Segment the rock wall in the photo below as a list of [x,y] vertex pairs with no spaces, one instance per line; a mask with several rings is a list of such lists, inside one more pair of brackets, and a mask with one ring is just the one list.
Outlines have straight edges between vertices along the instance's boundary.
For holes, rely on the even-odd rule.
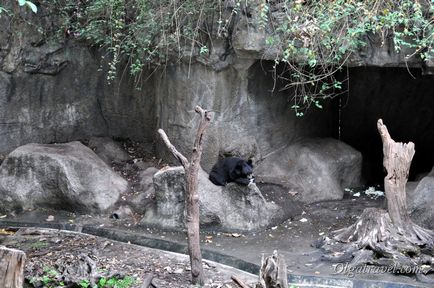
[[[290,108],[290,91],[277,92],[281,88],[278,83],[274,83],[271,73],[272,67],[271,62],[265,61],[255,61],[238,59],[239,62],[224,70],[219,72],[201,64],[167,67],[166,72],[156,81],[157,125],[165,130],[176,146],[184,153],[188,155],[191,148],[199,121],[193,109],[197,104],[214,112],[214,117],[212,123],[207,131],[207,141],[204,147],[204,157],[202,163],[203,168],[208,171],[216,161],[219,155],[236,155],[246,158],[252,158],[257,161],[303,137],[326,136],[333,134],[333,110],[329,107],[323,110],[313,109],[304,117],[296,117],[294,112]],[[164,145],[157,145],[159,154],[166,158],[171,159]]]
[[[20,8],[13,13],[28,13],[31,25],[5,17],[0,18],[0,154],[6,154],[21,145],[33,142],[42,143],[65,142],[100,136],[127,138],[148,142],[157,141],[156,152],[162,159],[175,161],[156,137],[156,128],[163,128],[182,153],[189,154],[199,121],[193,107],[200,105],[214,112],[214,120],[207,133],[202,165],[207,172],[221,155],[235,155],[252,159],[258,163],[272,155],[280,161],[287,158],[278,155],[302,139],[335,136],[340,127],[342,139],[368,156],[368,167],[373,167],[376,175],[381,175],[381,145],[375,126],[376,119],[383,117],[395,139],[416,142],[416,163],[422,162],[427,167],[433,167],[434,158],[422,156],[429,152],[433,137],[431,76],[410,80],[406,69],[350,68],[350,100],[343,99],[341,114],[331,101],[322,110],[312,109],[303,117],[296,117],[290,106],[291,91],[282,89],[284,85],[273,80],[272,61],[279,51],[267,48],[262,44],[267,36],[254,27],[247,28],[244,17],[234,28],[231,54],[227,55],[226,43],[216,40],[213,45],[209,62],[199,59],[146,72],[141,76],[142,82],[135,84],[127,69],[120,68],[118,78],[109,86],[100,52],[73,41],[55,41],[39,32],[38,26],[49,27],[55,16],[42,13],[34,14]],[[350,65],[403,66],[403,52],[398,55],[387,45],[379,46],[372,42],[350,61]],[[414,67],[420,67],[420,60],[408,63]],[[416,134],[414,127],[421,127]],[[341,121],[338,128],[338,113]]]
[[[213,64],[196,62],[171,66],[142,75],[144,81],[136,85],[126,70],[120,69],[118,77],[110,86],[106,79],[105,67],[100,52],[73,41],[55,41],[39,33],[35,27],[18,21],[8,23],[8,18],[0,18],[0,39],[6,39],[2,43],[0,55],[0,133],[0,153],[6,154],[19,146],[29,143],[60,143],[100,136],[127,138],[148,142],[158,141],[155,131],[162,127],[182,153],[189,155],[199,121],[193,109],[197,104],[214,112],[214,119],[207,133],[202,165],[205,170],[209,171],[220,155],[236,155],[259,162],[270,155],[305,137],[324,137],[332,135],[334,116],[332,107],[327,107],[323,110],[311,110],[303,118],[296,117],[290,106],[291,91],[281,90],[282,84],[274,82],[271,71],[274,62],[240,58],[236,55],[232,55],[222,62],[216,53],[225,52],[223,48],[213,50]],[[39,25],[49,25],[50,16],[31,14],[31,21]],[[174,160],[163,145],[156,145],[158,155],[165,160]]]
[[[154,102],[152,85],[139,85],[142,91],[137,90],[135,85],[128,75],[120,71],[120,75],[111,86],[107,84],[105,72],[99,72],[101,64],[101,55],[82,44],[73,42],[56,41],[39,32],[38,26],[48,27],[55,16],[39,15],[32,15],[29,21],[35,25],[30,25],[21,21],[13,21],[7,17],[0,17],[0,153],[4,154],[21,145],[32,142],[42,143],[63,142],[97,136],[106,136],[139,139],[143,141],[152,141],[154,128]],[[18,10],[13,13],[26,13],[26,10]]]

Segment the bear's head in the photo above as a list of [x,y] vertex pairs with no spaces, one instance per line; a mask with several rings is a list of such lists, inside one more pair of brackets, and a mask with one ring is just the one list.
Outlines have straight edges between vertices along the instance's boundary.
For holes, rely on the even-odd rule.
[[240,178],[251,178],[253,171],[253,164],[251,159],[247,160],[249,161],[241,160],[239,160],[236,165],[235,170],[235,174]]

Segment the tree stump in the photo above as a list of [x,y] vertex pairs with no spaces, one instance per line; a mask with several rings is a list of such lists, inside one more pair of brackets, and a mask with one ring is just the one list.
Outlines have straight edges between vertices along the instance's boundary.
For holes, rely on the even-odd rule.
[[11,249],[1,246],[0,247],[0,288],[23,288],[24,272],[24,265],[26,257],[25,253],[20,250]]
[[385,179],[385,193],[387,201],[387,211],[381,209],[369,208],[365,209],[357,222],[349,227],[334,231],[330,235],[319,240],[318,245],[325,252],[324,259],[336,262],[351,260],[350,266],[354,267],[364,264],[392,267],[391,272],[405,274],[419,274],[434,271],[434,231],[422,228],[411,221],[407,208],[405,187],[407,182],[411,162],[415,152],[414,143],[397,143],[390,136],[387,128],[380,119],[377,123],[377,127],[383,141],[384,165],[387,171]]
[[256,286],[256,288],[288,288],[287,269],[286,263],[282,255],[279,255],[275,250],[272,255],[268,257],[264,260],[264,256],[262,257],[261,264],[261,268],[259,274],[259,282]]

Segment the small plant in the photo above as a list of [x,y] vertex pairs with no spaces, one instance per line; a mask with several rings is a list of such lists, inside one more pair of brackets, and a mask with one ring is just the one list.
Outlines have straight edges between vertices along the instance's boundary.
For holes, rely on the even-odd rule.
[[8,14],[9,13],[8,10],[1,6],[0,7],[0,15],[3,13],[7,13]]
[[19,5],[21,6],[25,6],[29,7],[35,14],[37,11],[37,7],[33,2],[24,0],[18,0]]
[[[79,287],[83,288],[87,288],[91,285],[90,284],[89,280],[82,280],[78,283]],[[100,287],[99,285],[98,287]]]
[[30,244],[30,248],[36,250],[44,248],[45,248],[49,245],[45,242],[39,241],[35,242]]
[[111,277],[113,278],[108,279],[104,277],[99,280],[97,286],[98,284],[98,288],[108,287],[119,288],[128,288],[134,285],[136,281],[134,277],[129,276],[123,277],[125,278],[120,279],[116,277]]
[[[87,279],[82,279],[75,285],[81,288],[127,288],[132,287],[136,282],[136,278],[129,276],[125,276],[127,277],[121,278],[114,277],[108,278],[104,277],[100,278],[96,285],[92,287],[90,281]],[[53,268],[47,266],[43,268],[43,275],[38,277],[34,277],[30,278],[29,283],[35,287],[39,287],[41,286],[50,288],[53,287],[65,286],[64,282],[57,279],[59,275],[58,271]]]
[[48,266],[44,266],[43,269],[43,273],[41,276],[35,277],[30,278],[29,283],[35,287],[39,287],[41,286],[50,288],[51,287],[64,286],[64,283],[57,280],[57,275],[58,277],[59,273],[57,270],[53,268]]

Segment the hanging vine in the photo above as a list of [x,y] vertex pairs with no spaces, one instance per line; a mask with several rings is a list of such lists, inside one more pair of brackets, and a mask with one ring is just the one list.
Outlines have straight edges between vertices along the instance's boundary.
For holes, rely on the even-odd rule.
[[334,97],[342,93],[343,81],[336,78],[336,73],[343,69],[355,55],[369,43],[369,38],[378,38],[383,46],[392,43],[396,53],[403,53],[406,59],[419,58],[421,62],[434,60],[434,0],[400,0],[396,1],[368,0],[364,1],[356,0],[231,0],[55,0],[49,1],[37,0],[33,2],[43,14],[48,11],[53,15],[60,15],[57,32],[58,36],[84,41],[107,52],[105,59],[108,63],[107,81],[111,82],[115,79],[121,59],[127,59],[130,74],[137,80],[141,79],[142,72],[150,66],[160,66],[179,61],[187,56],[190,60],[195,57],[207,58],[212,52],[212,43],[217,37],[231,41],[234,27],[243,17],[251,28],[265,33],[265,46],[277,47],[280,52],[275,59],[275,67],[281,63],[287,68],[277,76],[287,84],[283,87],[291,92],[291,106],[300,117],[311,106],[322,108],[323,101]]

